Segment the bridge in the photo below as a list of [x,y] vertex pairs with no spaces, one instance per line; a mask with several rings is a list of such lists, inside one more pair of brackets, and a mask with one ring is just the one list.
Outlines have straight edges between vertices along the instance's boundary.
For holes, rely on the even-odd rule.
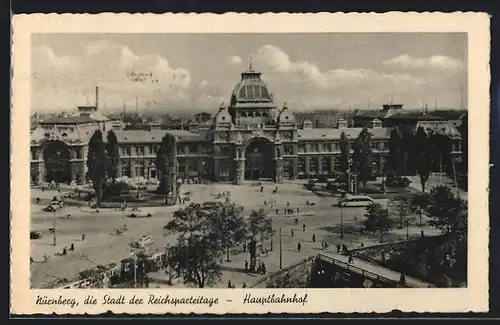
[[357,288],[368,287],[389,288],[393,287],[420,288],[434,287],[430,283],[410,277],[405,274],[405,284],[400,284],[401,273],[380,266],[374,263],[368,262],[355,257],[350,264],[348,260],[348,256],[326,252],[319,252],[316,256],[311,256],[284,269],[260,279],[251,286],[252,288],[277,287],[301,287],[324,288]]
[[361,260],[357,258],[353,258],[353,262],[349,263],[348,256],[324,252],[320,252],[317,256],[317,260],[321,261],[336,267],[358,275],[364,278],[380,284],[384,284],[388,286],[402,286],[410,288],[426,288],[432,286],[431,284],[405,275],[405,284],[399,284],[401,273]]

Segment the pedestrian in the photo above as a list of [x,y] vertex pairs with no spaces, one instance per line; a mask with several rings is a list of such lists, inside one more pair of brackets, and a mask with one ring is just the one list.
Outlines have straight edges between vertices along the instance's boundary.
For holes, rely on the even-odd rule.
[[348,263],[351,264],[354,262],[352,254],[349,254],[348,259]]
[[337,253],[340,253],[341,247],[341,245],[339,244],[336,245]]
[[85,234],[82,234],[82,238],[81,236],[83,242],[85,239]]
[[294,231],[295,230],[291,229],[291,237],[295,236],[294,235]]
[[325,243],[325,251],[328,247],[328,243],[325,241],[324,245]]
[[71,218],[71,213],[67,213],[67,217],[68,219]]
[[40,198],[38,196],[36,199],[37,204],[41,203],[40,202]]
[[247,286],[245,282],[243,282],[242,288],[246,288]]
[[290,206],[290,202],[287,202],[287,206],[289,209]]
[[267,206],[267,201],[264,201],[264,205]]
[[303,228],[302,226],[304,233],[306,228],[305,224],[304,223],[303,226]]
[[228,288],[232,288],[232,284],[230,279],[228,282]]
[[262,274],[265,274],[266,272],[266,268],[264,262],[262,262],[261,266],[261,270]]
[[398,283],[400,285],[406,285],[406,281],[405,276],[402,272],[399,280]]
[[67,249],[68,248],[64,247],[62,253],[63,255],[67,255]]
[[425,237],[424,231],[422,228],[421,233],[421,237]]
[[246,259],[245,264],[245,270],[247,273],[248,269],[248,262]]
[[315,234],[313,234],[312,238],[312,242],[315,243],[316,239]]
[[70,247],[70,251],[74,251],[74,243],[71,243]]
[[300,252],[301,250],[301,246],[300,241],[297,245],[297,251]]
[[299,207],[297,207],[296,210],[297,213],[299,213]]
[[279,215],[279,209],[277,207],[276,211],[276,215]]
[[360,245],[362,249],[364,246],[364,245],[361,241]]
[[262,185],[260,188],[260,192],[263,192],[264,188]]
[[296,225],[298,225],[298,218],[295,218],[294,223]]
[[342,244],[342,250],[343,252],[347,252],[348,250],[346,245],[344,244]]

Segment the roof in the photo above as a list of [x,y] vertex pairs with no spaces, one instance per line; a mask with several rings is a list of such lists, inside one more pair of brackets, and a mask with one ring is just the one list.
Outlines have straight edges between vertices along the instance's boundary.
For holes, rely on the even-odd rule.
[[451,122],[445,121],[420,121],[414,126],[414,131],[416,131],[419,127],[423,127],[427,132],[431,131],[431,130],[436,133],[441,134],[447,135],[453,137],[461,137],[461,133],[458,130]]
[[250,68],[250,69],[246,71],[241,74],[241,80],[235,87],[232,93],[231,100],[231,104],[233,105],[238,102],[266,102],[268,103],[273,101],[272,96],[268,90],[266,84],[262,81],[261,77],[261,73]]
[[[298,129],[298,137],[299,141],[308,140],[340,140],[343,131],[349,139],[356,139],[363,128],[342,128],[338,129],[334,128],[312,128],[308,129]],[[368,129],[373,134],[373,138],[380,139],[386,139],[390,138],[390,134],[391,128],[381,127],[383,128],[378,128]]]
[[276,108],[276,105],[271,102],[252,102],[246,103],[242,102],[239,102],[232,105],[231,106],[235,108]]
[[145,130],[117,130],[119,131],[114,131],[117,137],[119,143],[160,143],[162,138],[168,133],[174,135],[178,141],[182,142],[193,141],[208,141],[207,135],[206,131],[193,132],[185,130],[153,130],[149,131]]
[[463,117],[463,116],[467,113],[461,110],[433,110],[435,111],[431,111],[431,114],[435,116],[438,116],[444,119],[459,119]]
[[398,113],[388,117],[388,119],[406,119],[425,120],[442,120],[442,118],[438,116],[430,114],[423,112],[406,112],[404,113]]

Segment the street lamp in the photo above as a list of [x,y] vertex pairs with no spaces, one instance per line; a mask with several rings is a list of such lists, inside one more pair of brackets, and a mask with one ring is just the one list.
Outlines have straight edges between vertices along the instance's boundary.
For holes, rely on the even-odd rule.
[[133,257],[133,261],[134,261],[133,265],[134,271],[134,288],[137,288],[137,256],[135,252],[131,252],[131,254]]
[[279,230],[279,268],[282,269],[282,236],[281,227]]
[[340,238],[343,239],[344,237],[344,233],[343,216],[343,210],[342,203],[339,203],[340,209],[341,222],[340,229]]

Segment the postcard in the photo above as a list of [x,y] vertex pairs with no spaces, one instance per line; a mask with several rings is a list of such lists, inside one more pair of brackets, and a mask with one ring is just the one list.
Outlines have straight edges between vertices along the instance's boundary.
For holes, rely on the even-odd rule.
[[134,314],[225,314],[390,312],[476,312],[488,310],[488,234],[490,34],[487,13],[390,13],[379,14],[337,13],[305,14],[55,14],[15,15],[13,21],[11,252],[11,312],[15,314],[97,314],[107,312]]

